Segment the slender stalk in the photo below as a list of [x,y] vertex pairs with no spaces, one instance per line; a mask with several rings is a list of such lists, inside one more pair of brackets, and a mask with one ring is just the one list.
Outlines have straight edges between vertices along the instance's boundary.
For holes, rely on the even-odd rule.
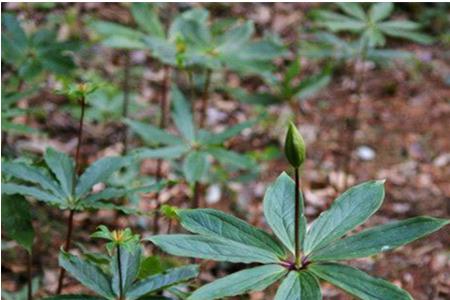
[[[168,115],[169,109],[168,93],[170,82],[170,67],[166,65],[164,68],[164,75],[161,93],[160,96],[160,105],[161,117],[159,127],[162,129],[166,128],[167,124]],[[161,206],[160,199],[160,194],[158,191],[155,197],[157,206],[156,204],[155,214],[153,220],[153,234],[158,234],[160,229],[159,228],[159,224],[160,214],[159,210]],[[157,181],[161,180],[162,176],[162,164],[163,160],[158,158],[156,168],[156,177]]]
[[118,267],[119,283],[119,300],[123,300],[124,298],[123,288],[122,283],[122,274],[121,257],[121,253],[120,246],[118,245],[116,246],[117,252],[117,263]]
[[[129,105],[129,89],[130,67],[130,58],[128,52],[125,52],[124,76],[123,81],[123,97],[122,114],[123,118],[127,118],[128,117]],[[124,124],[123,131],[123,135],[122,139],[123,147],[123,155],[127,154],[128,148],[128,127]]]
[[200,184],[199,182],[195,182],[193,188],[193,195],[192,204],[192,208],[199,208],[200,206]]
[[300,227],[300,185],[299,172],[299,168],[297,167],[298,168],[294,168],[295,172],[295,265],[297,268],[301,267],[300,245],[300,231],[299,233]]
[[203,128],[204,127],[207,115],[207,111],[209,94],[209,90],[211,79],[212,70],[208,69],[206,71],[204,86],[203,85],[202,103],[200,112],[199,123],[199,128]]
[[[352,157],[352,153],[355,147],[356,133],[359,127],[359,123],[361,107],[361,103],[363,99],[363,95],[365,91],[366,69],[364,65],[366,56],[367,49],[367,45],[364,45],[358,58],[355,62],[354,67],[354,75],[356,79],[356,88],[357,98],[355,104],[354,102],[352,113],[350,117],[346,119],[346,127],[347,127],[345,131],[349,133],[349,136],[347,142],[347,147],[344,158],[343,175],[344,178],[343,183],[343,188],[344,190],[348,188],[348,175],[351,171]],[[358,74],[357,66],[359,61],[362,66],[362,71]]]
[[[84,122],[85,110],[86,103],[85,102],[85,98],[84,96],[80,99],[81,113],[79,122],[78,135],[78,141],[76,149],[75,160],[75,168],[74,172],[72,176],[72,195],[75,194],[76,179],[78,174],[80,173],[81,164],[80,163],[80,154],[81,144],[83,133]],[[69,215],[67,226],[67,232],[66,239],[64,247],[64,251],[69,251],[71,244],[71,240],[73,228],[74,211],[75,210],[71,209]],[[58,285],[56,294],[60,294],[62,290],[63,286],[63,282],[65,274],[65,269],[60,268],[60,272],[58,281]]]
[[27,251],[27,285],[27,298],[28,300],[32,300],[33,299],[32,294],[33,296],[32,285],[32,254],[31,250],[29,251]]
[[[206,70],[204,86],[203,87],[202,100],[199,117],[199,129],[203,128],[205,124],[207,115],[207,111],[209,94],[209,89],[211,81],[211,77],[212,71],[209,69]],[[192,208],[196,208],[200,207],[200,202],[201,192],[200,190],[201,186],[199,182],[194,183],[193,191]]]

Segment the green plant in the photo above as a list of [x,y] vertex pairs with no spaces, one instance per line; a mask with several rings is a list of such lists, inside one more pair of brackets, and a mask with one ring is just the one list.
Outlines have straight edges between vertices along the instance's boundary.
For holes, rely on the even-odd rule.
[[318,24],[325,27],[334,32],[338,32],[347,31],[358,35],[362,46],[372,48],[378,46],[384,46],[386,42],[386,37],[390,37],[401,38],[425,44],[431,43],[434,40],[428,35],[418,32],[420,28],[420,24],[407,20],[387,20],[392,14],[394,10],[394,4],[386,2],[387,3],[377,3],[371,4],[367,12],[363,9],[362,5],[358,3],[336,3],[344,14],[341,14],[326,10],[318,10],[315,12]]
[[164,251],[173,255],[239,263],[259,263],[264,265],[240,271],[217,280],[196,290],[188,299],[193,300],[214,299],[262,290],[277,281],[283,280],[275,296],[275,300],[306,299],[322,299],[318,278],[327,281],[354,296],[363,299],[413,299],[407,292],[388,282],[371,276],[352,267],[337,263],[336,261],[365,257],[396,248],[433,232],[449,224],[449,220],[426,217],[417,217],[374,227],[346,237],[347,233],[365,222],[381,206],[384,196],[384,181],[369,181],[351,188],[336,199],[330,208],[319,216],[311,225],[307,232],[303,198],[299,189],[298,169],[305,159],[305,147],[299,134],[291,124],[286,141],[286,156],[296,172],[296,181],[292,180],[286,173],[281,174],[273,184],[268,188],[264,197],[264,212],[267,222],[278,239],[261,230],[235,217],[216,210],[208,209],[180,209],[175,212],[183,228],[195,234],[181,234],[152,236],[146,239],[157,245]]
[[75,51],[80,47],[78,41],[71,41],[61,42],[57,40],[56,31],[43,28],[31,34],[26,34],[20,23],[17,19],[15,15],[5,12],[2,16],[2,60],[11,66],[20,78],[28,81],[33,79],[44,72],[51,72],[60,75],[66,75],[74,69],[75,65],[72,57],[69,53]]
[[150,296],[153,294],[172,286],[189,280],[195,278],[198,274],[198,267],[195,265],[190,265],[169,269],[162,272],[139,278],[139,274],[143,264],[141,256],[140,236],[132,233],[130,229],[109,231],[105,226],[99,226],[99,230],[91,236],[97,238],[105,239],[109,241],[106,245],[108,254],[107,259],[107,267],[105,271],[97,265],[87,259],[82,259],[69,253],[62,251],[59,257],[59,263],[65,269],[82,284],[100,296],[74,295],[64,295],[47,298],[47,300],[70,299],[100,299],[123,300],[146,299],[166,299],[162,297]]
[[235,98],[242,102],[251,104],[268,105],[284,103],[288,103],[292,105],[296,102],[304,100],[313,95],[323,88],[328,85],[331,79],[331,67],[328,66],[316,74],[306,77],[299,81],[296,80],[301,73],[301,67],[300,58],[298,57],[288,64],[283,73],[283,78],[280,79],[272,73],[267,73],[263,78],[270,90],[266,92],[258,92],[250,93],[242,88],[225,88],[225,91],[229,93]]
[[[131,120],[126,120],[132,131],[138,134],[148,146],[160,146],[152,149],[144,148],[137,149],[132,153],[137,159],[152,158],[160,158],[173,160],[183,158],[182,169],[184,177],[188,183],[192,186],[201,181],[208,172],[210,168],[209,155],[222,164],[230,164],[242,170],[249,169],[253,166],[253,162],[244,155],[238,153],[224,148],[223,143],[238,134],[244,129],[253,125],[256,120],[252,120],[241,123],[224,130],[218,134],[201,129],[197,129],[194,123],[190,107],[183,95],[177,87],[173,86],[171,90],[171,101],[173,105],[172,118],[178,130],[181,134],[181,137],[178,136],[145,123]],[[199,203],[193,203],[195,207]]]

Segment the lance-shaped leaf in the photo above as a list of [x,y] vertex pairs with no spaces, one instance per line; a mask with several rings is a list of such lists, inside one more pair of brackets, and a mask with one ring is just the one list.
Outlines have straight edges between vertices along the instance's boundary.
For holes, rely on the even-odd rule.
[[384,196],[384,181],[369,181],[351,188],[336,199],[328,210],[324,212],[314,221],[306,235],[305,244],[305,250],[307,255],[316,249],[320,248],[341,237],[346,233],[365,222],[370,216],[378,210],[382,203]]
[[100,295],[109,299],[115,299],[115,295],[110,285],[110,279],[96,266],[86,261],[84,261],[75,256],[68,253],[61,252],[59,256],[59,262],[60,266],[66,270],[75,278],[85,286],[90,289],[94,291]]
[[256,119],[249,120],[232,126],[223,130],[223,131],[216,133],[209,133],[209,131],[206,139],[205,137],[204,143],[212,145],[216,145],[221,144],[227,140],[237,135],[243,131],[244,129],[249,128],[256,124],[257,122],[260,118],[256,118]]
[[[272,185],[267,190],[264,197],[264,214],[267,221],[275,234],[292,253],[294,253],[295,237],[295,183],[286,173],[282,173]],[[304,241],[306,224],[304,216],[299,222],[301,227],[299,231],[301,241]],[[303,199],[300,192],[300,215],[303,216]]]
[[280,261],[276,254],[263,249],[226,239],[213,236],[178,234],[171,235],[160,235],[151,237],[146,239],[155,244],[164,251],[170,254],[180,256],[207,259],[219,261],[226,261],[238,263],[250,263],[254,262],[267,263],[275,263]]
[[58,205],[64,205],[64,200],[61,198],[54,195],[50,193],[34,187],[28,187],[28,186],[11,183],[4,183],[0,186],[2,187],[2,193],[10,195],[17,194],[25,196],[29,196],[37,200],[51,204]]
[[141,28],[152,35],[160,37],[164,37],[165,33],[164,32],[164,28],[160,21],[156,10],[153,4],[147,3],[132,3],[131,12],[136,22],[139,26]]
[[248,245],[267,250],[276,254],[280,257],[284,257],[286,253],[282,246],[271,236],[265,232],[251,225],[246,222],[235,217],[224,213],[218,210],[210,209],[189,209],[179,211],[178,215],[182,226],[187,230],[191,232],[204,235],[209,235],[229,239],[233,241]]
[[314,275],[307,271],[291,271],[288,275],[282,282],[278,289],[276,294],[274,300],[321,300],[322,298],[319,282]]
[[272,284],[287,273],[286,269],[278,265],[270,264],[240,271],[219,279],[200,288],[193,293],[187,300],[194,300],[215,299],[242,294],[250,292],[259,291],[263,290]]
[[105,157],[94,162],[80,177],[77,184],[76,189],[76,196],[81,197],[90,191],[91,188],[96,184],[104,181],[114,172],[119,169],[124,165],[125,161],[122,157]]
[[200,151],[195,151],[189,153],[183,163],[183,172],[186,179],[190,184],[200,181],[202,177],[206,174],[208,170],[210,165],[208,160],[207,153]]
[[120,252],[120,260],[122,275],[122,280],[121,284],[119,280],[118,257],[117,251],[111,260],[111,268],[113,276],[112,281],[112,288],[116,295],[120,295],[120,283],[122,286],[122,291],[126,294],[132,285],[137,276],[139,269],[141,257],[141,250],[140,246],[134,246],[131,251],[122,246],[119,246],[121,251]]
[[341,260],[365,257],[393,249],[411,242],[438,230],[449,223],[449,220],[440,219],[429,217],[417,217],[409,219],[378,226],[368,229],[349,237],[333,242],[325,247],[311,253],[310,260]]
[[132,300],[137,299],[142,296],[156,291],[169,286],[195,278],[198,274],[198,265],[188,265],[183,267],[173,268],[168,270],[160,274],[156,274],[136,282],[130,289],[126,294],[128,300]]
[[183,94],[181,92],[174,84],[171,89],[171,99],[173,104],[173,108],[172,117],[174,121],[177,128],[187,141],[192,141],[195,139],[195,130],[192,113],[191,114],[191,109]]
[[313,263],[308,268],[308,270],[318,277],[330,283],[356,297],[366,300],[382,300],[386,299],[407,300],[411,300],[413,299],[407,292],[387,281],[373,277],[357,269],[347,266],[334,263]]
[[218,161],[224,166],[233,166],[239,169],[249,169],[253,167],[256,167],[254,162],[248,157],[242,154],[229,150],[217,147],[212,147],[207,149],[208,153],[209,153]]
[[254,32],[254,25],[252,21],[247,21],[246,23],[235,27],[226,32],[218,38],[220,43],[216,49],[220,54],[225,53],[229,53],[233,54],[237,51],[249,41]]
[[44,189],[52,193],[53,194],[63,196],[62,192],[60,188],[55,181],[46,175],[40,170],[38,168],[29,166],[22,163],[16,163],[4,162],[2,165],[2,171],[6,174],[22,180],[40,185]]
[[130,128],[133,131],[137,134],[143,139],[146,144],[151,145],[163,144],[166,145],[178,145],[184,143],[181,139],[176,136],[171,134],[166,131],[149,124],[128,119],[126,119],[125,122]]
[[154,158],[158,158],[173,159],[178,158],[184,154],[185,152],[189,150],[188,146],[184,144],[180,145],[177,145],[173,146],[163,147],[152,149],[136,149],[132,154],[135,158],[140,159],[141,159],[148,158],[146,159]]
[[44,298],[44,300],[105,300],[105,298],[96,296],[86,295],[80,294],[76,294],[78,295],[60,295],[48,297]]
[[74,163],[73,159],[64,153],[59,152],[52,148],[47,148],[44,157],[45,161],[47,165],[53,173],[60,184],[67,198],[72,194],[73,184],[73,175],[75,171],[74,168]]
[[383,3],[375,3],[371,5],[369,12],[369,16],[371,21],[373,22],[377,22],[382,20],[385,19],[390,16],[394,8],[394,7],[393,3],[389,2],[385,2]]
[[11,239],[15,240],[29,252],[31,252],[32,247],[35,234],[32,223],[32,219],[30,211],[30,206],[24,197],[17,195],[3,195],[1,198],[1,225]]

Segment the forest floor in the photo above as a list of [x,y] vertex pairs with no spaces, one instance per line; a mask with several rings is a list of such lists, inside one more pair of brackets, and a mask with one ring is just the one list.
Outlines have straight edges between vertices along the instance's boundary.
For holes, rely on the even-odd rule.
[[[397,63],[395,67],[381,68],[368,64],[364,94],[361,100],[360,122],[356,132],[355,149],[348,175],[342,174],[349,138],[345,121],[355,105],[354,77],[345,65],[335,72],[332,82],[324,91],[305,101],[294,115],[307,144],[307,161],[302,171],[302,189],[306,203],[306,216],[310,222],[330,205],[332,200],[343,191],[342,178],[346,176],[352,184],[371,179],[386,179],[386,196],[383,206],[363,227],[420,215],[450,218],[450,87],[444,80],[450,73],[450,65],[444,45],[424,46],[400,43],[401,49],[412,51],[420,58],[416,66]],[[389,280],[409,291],[416,300],[450,299],[450,235],[447,228],[439,232],[395,251],[364,259],[355,260],[350,263],[372,274]],[[39,155],[48,144],[73,154],[76,143],[76,119],[60,107],[66,100],[49,92],[24,101],[23,105],[43,108],[46,116],[23,120],[29,125],[47,133],[43,136],[21,136],[9,139],[8,143],[18,153],[31,152]],[[253,180],[245,183],[220,184],[212,188],[221,190],[219,199],[212,199],[213,190],[205,189],[204,205],[232,212],[258,226],[267,228],[262,211],[262,198],[266,187],[283,171],[288,170],[288,165],[281,151],[273,160],[261,162],[259,176]],[[61,215],[59,211],[37,204],[35,208],[37,239],[34,250],[33,273],[42,275],[44,289],[42,294],[54,292],[57,281],[57,250],[63,242],[67,215]],[[253,19],[259,28],[268,28],[278,33],[287,41],[294,40],[296,32],[293,28],[303,21],[308,4],[278,4],[272,6],[237,4],[223,11],[220,7],[211,9],[216,15],[226,14]],[[263,153],[267,147],[282,148],[283,127],[266,125],[282,121],[289,113],[289,106],[280,105],[267,108],[269,121],[247,131],[227,144],[236,151],[253,151]],[[74,242],[87,245],[91,250],[102,246],[88,237],[99,224],[122,227],[130,226],[143,235],[148,235],[151,220],[123,215],[108,211],[92,213],[78,213],[75,218]],[[118,133],[119,124],[92,124],[87,125],[82,148],[82,157],[85,162],[91,162],[106,154],[120,154],[122,147]],[[256,109],[219,93],[211,93],[207,126],[214,128],[244,120],[255,114]],[[25,255],[19,252],[2,251],[2,289],[15,290],[25,282]],[[155,103],[161,76],[160,69],[148,61],[147,78],[132,82],[139,102]],[[245,266],[203,262],[200,280],[209,281]],[[182,206],[187,203],[190,192],[184,184],[162,191],[161,199],[168,203]],[[91,5],[91,9],[101,17],[117,20],[127,20],[127,12],[116,5],[98,5]],[[118,68],[110,50],[99,49],[106,73]],[[326,283],[323,290],[324,299],[334,300],[352,299]],[[226,78],[239,86],[245,84],[257,90],[261,81],[242,82],[235,74]],[[147,160],[141,167],[143,173],[152,176],[155,172],[155,160]],[[68,279],[64,292],[75,292],[83,289],[75,280]],[[154,208],[154,195],[150,194],[143,198],[143,209]],[[250,300],[268,299],[270,292],[252,293]],[[148,105],[142,114],[155,114],[155,108]],[[163,168],[165,175],[169,174],[170,166],[166,163]],[[132,139],[130,147],[136,146],[139,141]],[[167,223],[162,221],[162,231],[167,230]],[[99,67],[98,61],[94,61],[92,67]],[[148,244],[147,253],[152,250]]]

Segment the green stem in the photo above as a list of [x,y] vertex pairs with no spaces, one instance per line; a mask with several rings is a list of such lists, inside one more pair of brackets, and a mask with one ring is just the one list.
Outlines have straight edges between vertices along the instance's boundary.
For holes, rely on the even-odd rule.
[[297,268],[301,268],[300,243],[300,237],[299,235],[300,229],[300,185],[299,172],[299,168],[297,167],[298,168],[294,168],[295,172],[295,265]]
[[124,298],[123,290],[122,273],[121,258],[121,254],[120,245],[118,245],[116,246],[117,252],[117,263],[118,267],[119,283],[119,300],[123,300]]

